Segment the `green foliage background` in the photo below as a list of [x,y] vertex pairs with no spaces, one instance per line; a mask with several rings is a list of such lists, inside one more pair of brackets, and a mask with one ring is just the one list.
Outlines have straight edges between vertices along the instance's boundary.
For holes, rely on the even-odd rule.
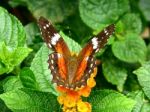
[[48,49],[43,42],[36,22],[39,17],[42,16],[52,21],[55,27],[60,33],[68,45],[71,51],[78,53],[87,41],[95,34],[99,32],[108,25],[114,23],[116,26],[116,30],[114,34],[110,39],[106,47],[96,54],[96,58],[102,62],[98,67],[98,71],[96,79],[97,86],[93,89],[91,95],[87,98],[84,99],[92,104],[92,112],[150,112],[150,38],[150,31],[147,35],[143,35],[143,32],[150,28],[150,0],[43,0],[9,0],[11,1],[2,0],[0,3],[0,112],[61,112],[61,106],[58,104],[57,99],[58,94],[54,86],[51,82],[52,77],[48,68],[48,64],[47,62],[48,56],[52,51]]

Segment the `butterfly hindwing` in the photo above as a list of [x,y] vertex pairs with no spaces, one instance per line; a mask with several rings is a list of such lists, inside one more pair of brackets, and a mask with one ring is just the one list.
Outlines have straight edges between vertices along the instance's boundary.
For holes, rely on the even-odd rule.
[[67,78],[66,76],[67,72],[65,67],[66,65],[65,66],[65,61],[63,57],[64,56],[58,53],[55,53],[55,52],[51,54],[50,53],[48,61],[49,65],[49,69],[51,70],[51,73],[53,77],[52,81],[53,83],[57,83],[57,85],[64,85],[64,83]]
[[[75,83],[76,87],[81,88],[79,87],[86,86],[87,85],[87,81],[90,77],[90,76],[94,71],[95,66],[96,68],[96,61],[93,56],[91,56],[88,58],[87,65],[87,66],[84,71],[82,77],[81,75],[80,79],[76,78],[75,80],[76,82]],[[78,79],[78,80],[77,81],[77,79]]]

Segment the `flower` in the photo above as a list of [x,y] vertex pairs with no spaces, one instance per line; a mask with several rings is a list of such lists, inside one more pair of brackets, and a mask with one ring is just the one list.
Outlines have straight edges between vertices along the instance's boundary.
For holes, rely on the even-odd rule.
[[94,77],[95,77],[97,72],[97,68],[94,68],[94,72],[90,75],[90,77],[87,81],[87,86],[84,87],[77,90],[72,90],[68,88],[68,89],[62,86],[57,86],[57,91],[61,92],[60,93],[60,94],[57,99],[59,103],[59,104],[63,105],[63,109],[62,107],[63,112],[91,112],[91,107],[90,103],[86,102],[83,102],[81,98],[81,96],[88,97],[90,94],[91,90],[96,84],[95,79],[94,81]]
[[91,105],[87,102],[83,102],[79,100],[77,104],[77,108],[79,112],[91,112]]

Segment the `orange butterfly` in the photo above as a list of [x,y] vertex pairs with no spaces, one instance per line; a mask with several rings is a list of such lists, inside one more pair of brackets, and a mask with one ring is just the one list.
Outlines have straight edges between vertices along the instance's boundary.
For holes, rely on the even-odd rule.
[[97,35],[92,38],[83,48],[80,52],[78,56],[72,56],[70,51],[67,45],[63,39],[54,28],[52,24],[47,20],[43,17],[40,17],[39,21],[38,22],[43,38],[49,48],[53,50],[54,52],[49,55],[49,59],[48,61],[50,70],[53,77],[52,82],[57,84],[58,86],[62,86],[73,90],[77,88],[83,87],[87,85],[87,81],[90,76],[94,71],[94,69],[96,66],[96,61],[94,58],[94,54],[100,50],[100,48],[104,47],[104,46],[107,42],[107,40],[114,31],[115,27],[114,24],[110,25],[107,27]]

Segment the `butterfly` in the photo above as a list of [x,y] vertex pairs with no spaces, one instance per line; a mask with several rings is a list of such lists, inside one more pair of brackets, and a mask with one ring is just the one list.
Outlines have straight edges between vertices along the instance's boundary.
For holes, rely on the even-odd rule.
[[113,24],[112,24],[108,26],[103,30],[92,38],[91,39],[82,49],[79,53],[78,56],[72,55],[71,56],[71,52],[69,49],[67,45],[63,39],[57,31],[56,31],[51,22],[50,22],[46,19],[44,17],[40,17],[38,21],[38,23],[43,39],[46,43],[49,49],[50,48],[54,52],[49,55],[48,64],[49,64],[49,68],[53,77],[52,82],[57,84],[57,86],[62,86],[68,89],[74,90],[77,88],[81,88],[86,86],[87,85],[87,81],[90,77],[93,72],[94,72],[94,68],[96,67],[96,59],[94,58],[94,54],[104,47],[104,46],[107,42],[107,41],[111,34],[112,35],[115,29],[115,25]]

